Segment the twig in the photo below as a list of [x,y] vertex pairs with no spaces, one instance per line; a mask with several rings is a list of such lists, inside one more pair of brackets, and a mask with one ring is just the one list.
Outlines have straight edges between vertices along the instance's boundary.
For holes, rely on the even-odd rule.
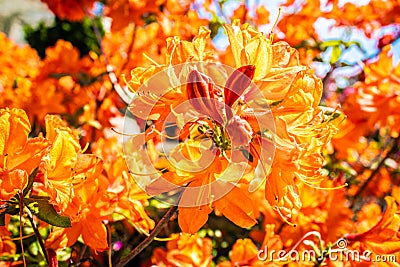
[[175,205],[170,208],[160,220],[154,228],[150,235],[145,239],[137,246],[125,257],[120,260],[115,266],[116,267],[122,267],[129,263],[132,259],[136,256],[151,243],[156,236],[160,231],[166,223],[168,223],[173,215],[174,215],[178,208],[178,205]]
[[20,190],[19,195],[19,220],[19,228],[21,251],[23,262],[23,266],[26,267],[26,263],[24,247],[22,237],[23,233],[22,232],[22,220],[24,207],[23,200],[23,194]]
[[112,243],[111,228],[109,224],[110,223],[107,223],[103,222],[107,230],[107,236],[109,249],[108,250],[108,267],[112,267]]
[[378,165],[372,172],[367,179],[363,184],[358,190],[354,196],[354,197],[350,206],[350,208],[353,208],[354,204],[357,203],[358,199],[361,197],[361,193],[365,190],[368,185],[373,179],[379,171],[382,166],[383,166],[385,162],[390,156],[398,151],[399,147],[400,136],[396,138],[395,137],[393,144],[391,148],[386,155],[382,158],[378,164]]
[[48,252],[47,251],[45,247],[43,239],[37,227],[35,221],[34,223],[33,217],[29,209],[26,209],[26,213],[29,220],[34,231],[36,237],[42,250],[42,251],[48,265],[50,263],[49,258]]
[[88,245],[83,245],[83,246],[80,251],[77,261],[78,263],[83,261],[84,258],[88,247],[86,246]]

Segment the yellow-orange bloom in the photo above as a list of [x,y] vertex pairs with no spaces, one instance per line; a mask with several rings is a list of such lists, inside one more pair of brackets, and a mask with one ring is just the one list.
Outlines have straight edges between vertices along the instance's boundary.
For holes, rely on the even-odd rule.
[[152,256],[151,261],[154,265],[160,267],[181,266],[204,267],[210,266],[212,259],[212,243],[210,239],[206,238],[201,238],[197,235],[179,234],[174,234],[170,237],[174,240],[169,241],[166,246],[167,250],[164,250],[160,248],[155,249]]
[[31,130],[30,122],[24,110],[18,109],[7,109],[0,109],[0,194],[0,201],[8,200],[17,193],[23,191],[27,184],[29,175],[34,168],[38,167],[39,163],[46,152],[49,144],[43,137],[39,137],[28,139],[28,135]]
[[[175,122],[181,132],[178,138],[181,142],[168,159],[173,161],[164,177],[169,183],[185,187],[182,197],[192,198],[195,207],[183,207],[181,198],[179,210],[179,224],[186,231],[194,234],[207,220],[208,214],[214,209],[243,227],[251,226],[255,221],[251,203],[243,202],[242,209],[235,210],[234,205],[217,204],[231,201],[231,194],[235,198],[246,199],[246,190],[253,190],[266,178],[265,195],[270,204],[283,219],[287,220],[294,211],[300,209],[301,203],[296,182],[300,182],[316,188],[324,177],[321,168],[323,164],[322,149],[339,129],[344,117],[338,110],[318,106],[322,93],[322,82],[307,67],[300,64],[297,51],[284,42],[274,43],[268,38],[248,25],[236,21],[231,25],[225,25],[230,45],[228,49],[233,57],[225,57],[221,63],[226,63],[234,67],[234,71],[226,77],[225,85],[219,85],[222,75],[211,78],[214,72],[206,73],[202,69],[205,63],[217,62],[215,50],[208,46],[210,32],[202,27],[192,42],[182,41],[177,37],[168,39],[167,46],[166,64],[134,69],[129,85],[137,95],[131,104],[130,109],[133,114],[141,119],[153,121],[153,125],[132,141],[141,149],[144,141],[163,141],[156,136],[163,136],[163,122]],[[220,181],[230,185],[231,180],[220,179],[224,173],[230,176],[242,165],[237,163],[243,159],[248,165],[228,194],[214,202],[216,194],[214,190]],[[255,114],[269,105],[272,112],[263,112],[272,116],[262,121],[272,120],[268,124],[260,128]],[[201,171],[196,172],[197,164],[204,166],[197,155],[209,152],[215,155],[215,159],[209,161],[209,166]],[[178,74],[167,72],[177,64],[203,62],[192,69],[183,67]],[[153,182],[147,189],[159,193],[170,189],[164,182]],[[275,158],[264,155],[262,150],[273,151],[276,145]],[[179,110],[179,105],[189,102],[191,108]],[[249,106],[248,99],[252,99],[259,109]],[[178,83],[182,77],[187,83],[183,86]],[[156,81],[150,78],[163,72]],[[190,192],[193,187],[203,188],[197,191]],[[198,220],[194,221],[191,215],[196,214]],[[230,160],[229,156],[238,157]],[[233,162],[233,167],[226,163]],[[164,85],[168,90],[162,91]]]

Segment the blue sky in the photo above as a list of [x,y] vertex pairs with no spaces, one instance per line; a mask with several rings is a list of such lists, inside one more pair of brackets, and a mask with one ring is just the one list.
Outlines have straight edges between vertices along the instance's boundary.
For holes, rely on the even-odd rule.
[[[342,56],[340,60],[350,64],[354,64],[366,58],[369,58],[377,53],[377,41],[384,33],[393,32],[394,28],[393,26],[383,28],[376,32],[371,39],[366,37],[361,30],[354,28],[350,32],[344,27],[331,27],[335,24],[334,20],[324,19],[326,18],[321,18],[314,24],[315,30],[323,41],[339,39],[343,39],[349,41],[359,41],[366,53],[365,54],[355,46],[348,49]],[[272,27],[278,16],[278,9],[281,3],[285,3],[285,0],[247,0],[246,4],[249,6],[253,6],[256,4],[260,4],[266,6],[270,12],[270,24],[261,26],[259,30],[267,33],[271,31]],[[216,36],[214,41],[217,48],[223,50],[227,45],[228,41],[223,29],[220,29],[220,33]],[[224,13],[229,16],[235,8],[237,8],[241,1],[228,1],[224,6]],[[394,63],[398,63],[400,59],[400,42],[398,41],[393,44]],[[360,0],[354,1],[344,0],[340,0],[338,5],[342,5],[347,2],[355,2],[360,5],[367,4],[370,0]],[[325,57],[329,57],[329,50],[325,56]],[[296,1],[301,3],[301,0]]]

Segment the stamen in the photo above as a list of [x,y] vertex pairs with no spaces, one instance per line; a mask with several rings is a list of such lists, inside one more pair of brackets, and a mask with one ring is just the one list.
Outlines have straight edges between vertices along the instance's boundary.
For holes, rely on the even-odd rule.
[[312,183],[306,180],[302,179],[300,180],[306,185],[312,188],[326,190],[335,190],[344,188],[350,185],[347,182],[342,185],[337,186],[333,187],[323,187],[316,185],[315,185]]
[[82,150],[82,153],[85,153],[89,147],[89,142],[87,142],[85,146]]
[[320,243],[321,237],[321,236],[319,232],[315,231],[312,231],[307,233],[299,240],[298,240],[296,244],[292,247],[290,251],[289,251],[282,257],[277,259],[277,261],[280,261],[284,259],[289,255],[291,255],[291,252],[296,250],[299,245],[305,241],[305,239],[312,235],[318,238],[318,239]]
[[128,134],[117,131],[115,128],[111,127],[111,131],[112,131],[118,134],[125,136],[132,136],[133,137],[139,135],[137,134]]
[[130,169],[129,172],[130,174],[140,176],[147,176],[158,175],[163,172],[169,169],[167,168],[163,168],[163,169],[156,171],[158,172],[150,173],[140,173],[132,172]]
[[212,194],[211,196],[211,200],[209,204],[209,208],[212,209],[212,205],[214,201],[215,197],[216,196]]
[[[165,237],[163,238],[159,237],[155,237],[154,240],[163,242],[175,240],[179,238],[179,236],[175,236],[177,237]],[[147,237],[151,235],[145,231],[146,230],[141,229],[141,233],[143,233],[146,237],[147,235]]]
[[[129,217],[124,214],[120,212],[116,212],[115,210],[115,213],[120,215],[124,217],[137,231],[143,234],[148,237],[150,234],[133,222],[132,221]],[[156,237],[153,239],[157,241],[163,241],[161,242],[175,240],[179,238],[179,236],[175,236],[177,237],[168,237],[164,238]]]
[[[204,191],[209,188],[207,186],[208,184],[210,188],[211,186],[211,174],[208,174],[206,179],[203,179],[200,189],[200,192],[196,200],[196,201],[195,205],[200,207],[199,208],[205,204],[199,204],[203,198],[208,193]],[[212,204],[212,201],[209,203]],[[213,197],[211,194],[211,198]]]
[[[269,187],[272,191],[272,186],[270,182],[268,176],[267,178],[266,168],[263,162],[260,157],[259,153],[258,152],[255,148],[251,142],[250,145],[251,147],[252,145],[254,152],[255,152],[257,157],[260,160],[258,161],[261,165],[261,169],[263,173],[264,176],[265,174],[266,179],[265,179],[268,184]],[[277,200],[277,197],[276,198]]]
[[279,7],[278,12],[278,14],[273,26],[271,30],[270,37],[271,44],[273,41],[275,28],[277,27],[278,21],[281,15],[281,7]]
[[5,170],[6,172],[7,170],[7,162],[8,154],[7,152],[4,156],[3,162],[3,166]]
[[168,134],[160,132],[160,131],[155,128],[154,129],[153,128],[154,132],[162,136],[164,136],[170,139],[174,139],[179,138],[179,135],[173,136],[169,136]]
[[232,163],[232,162],[227,156],[225,152],[225,150],[221,151],[222,156],[229,162],[227,163]]
[[31,233],[33,234],[29,234],[21,237],[10,238],[11,241],[16,241],[22,239],[20,238],[25,239],[36,235],[34,234],[36,233]]
[[282,220],[291,226],[296,227],[297,227],[297,225],[289,221],[288,220],[286,217],[287,216],[284,216],[280,210],[280,207],[276,206],[274,206],[274,211],[275,209],[280,216]]
[[126,79],[126,75],[124,74],[122,74],[121,77],[124,82],[126,85],[131,91],[131,92],[135,92],[135,90],[131,87],[129,83]]
[[148,60],[152,63],[158,67],[162,66],[158,63],[145,53],[141,54]]

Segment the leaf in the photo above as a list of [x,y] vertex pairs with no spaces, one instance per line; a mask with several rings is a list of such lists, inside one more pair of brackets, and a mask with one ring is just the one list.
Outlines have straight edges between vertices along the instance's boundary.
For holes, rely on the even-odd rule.
[[334,46],[332,49],[332,55],[331,53],[330,63],[332,64],[338,61],[342,53],[342,50],[340,46]]
[[243,149],[240,150],[245,157],[249,162],[253,162],[254,160],[254,159],[251,153],[247,150],[243,148]]
[[342,40],[328,40],[323,42],[319,45],[321,50],[324,50],[330,47],[336,47],[340,46],[343,42]]
[[[39,199],[24,198],[24,203],[37,217],[43,221],[55,226],[66,228],[67,227],[71,227],[71,222],[69,217],[58,214],[54,208],[47,200]],[[36,207],[32,208],[32,203]]]
[[15,203],[7,203],[3,206],[4,208],[1,214],[0,215],[5,214],[14,215],[19,214],[19,204]]
[[213,38],[218,34],[219,29],[223,26],[224,22],[217,16],[213,14],[208,26],[211,31],[210,37]]
[[40,167],[36,167],[31,173],[28,178],[28,183],[24,190],[23,191],[23,195],[24,197],[28,194],[32,187],[34,182],[34,180],[38,172],[39,168]]

